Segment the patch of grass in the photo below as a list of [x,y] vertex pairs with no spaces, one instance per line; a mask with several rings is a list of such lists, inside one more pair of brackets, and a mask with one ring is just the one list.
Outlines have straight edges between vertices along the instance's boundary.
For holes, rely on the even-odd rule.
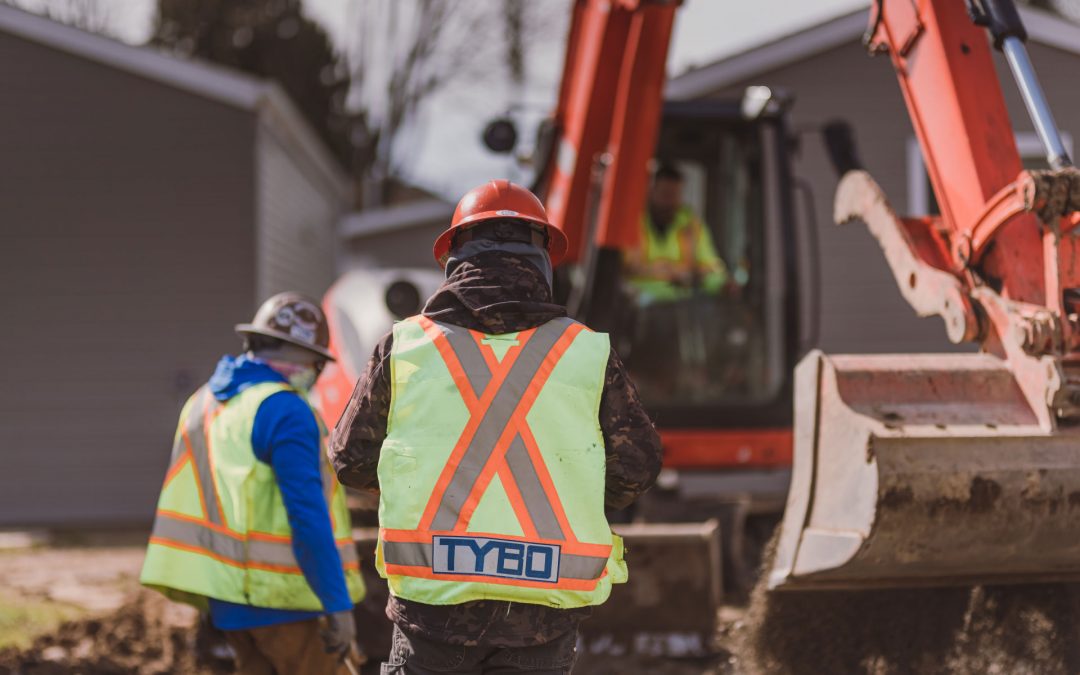
[[65,621],[72,620],[84,615],[85,611],[71,605],[45,600],[4,594],[0,594],[0,650],[7,648],[25,649],[30,646],[36,637],[54,630]]

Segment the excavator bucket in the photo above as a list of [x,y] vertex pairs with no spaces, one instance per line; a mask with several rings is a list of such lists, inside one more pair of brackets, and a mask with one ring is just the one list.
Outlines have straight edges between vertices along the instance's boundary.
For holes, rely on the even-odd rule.
[[796,370],[795,439],[792,482],[775,559],[768,581],[770,589],[824,589],[1080,580],[1080,434],[1076,428],[1051,429],[1039,423],[1013,374],[1001,360],[987,354],[831,356],[815,351],[806,356]]

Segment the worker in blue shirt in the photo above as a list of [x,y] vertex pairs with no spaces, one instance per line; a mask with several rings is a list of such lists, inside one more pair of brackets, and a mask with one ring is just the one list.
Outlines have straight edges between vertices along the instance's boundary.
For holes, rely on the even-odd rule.
[[[326,319],[317,302],[295,293],[282,293],[264,303],[251,323],[236,326],[244,341],[243,355],[222,357],[208,383],[193,396],[182,413],[173,460],[164,483],[141,581],[173,597],[208,609],[213,625],[224,632],[236,655],[239,672],[250,675],[331,674],[345,672],[343,663],[356,637],[352,608],[363,592],[343,489],[336,480],[321,447],[327,430],[305,397],[330,356]],[[196,471],[184,471],[189,460]]]

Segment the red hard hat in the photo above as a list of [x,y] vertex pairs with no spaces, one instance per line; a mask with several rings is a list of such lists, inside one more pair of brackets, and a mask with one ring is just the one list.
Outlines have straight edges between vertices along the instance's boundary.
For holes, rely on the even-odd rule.
[[557,264],[566,254],[568,247],[567,238],[561,230],[549,222],[543,204],[530,190],[506,180],[492,180],[467,192],[457,205],[450,227],[439,236],[434,245],[434,255],[440,266],[445,266],[455,234],[461,229],[465,229],[482,221],[503,218],[512,218],[542,225],[546,230],[548,242],[547,249],[553,265]]

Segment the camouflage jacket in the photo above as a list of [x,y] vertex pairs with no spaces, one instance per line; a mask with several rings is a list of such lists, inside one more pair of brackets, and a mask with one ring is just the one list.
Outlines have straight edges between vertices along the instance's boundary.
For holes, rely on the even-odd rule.
[[[461,262],[422,310],[426,317],[493,335],[525,330],[566,315],[565,308],[551,302],[551,292],[540,271],[524,259],[501,252],[486,252]],[[428,638],[453,644],[505,646],[527,646],[542,644],[576,628],[579,621],[589,615],[589,609],[562,610],[541,606],[483,600],[454,606],[433,606],[390,597],[386,614],[402,628]],[[600,406],[600,423],[606,447],[605,503],[612,510],[626,507],[652,486],[661,467],[662,451],[659,438],[619,357],[611,350]],[[341,483],[356,488],[377,489],[377,466],[382,443],[386,435],[391,396],[390,365],[392,334],[387,334],[378,344],[331,439],[330,458]]]

